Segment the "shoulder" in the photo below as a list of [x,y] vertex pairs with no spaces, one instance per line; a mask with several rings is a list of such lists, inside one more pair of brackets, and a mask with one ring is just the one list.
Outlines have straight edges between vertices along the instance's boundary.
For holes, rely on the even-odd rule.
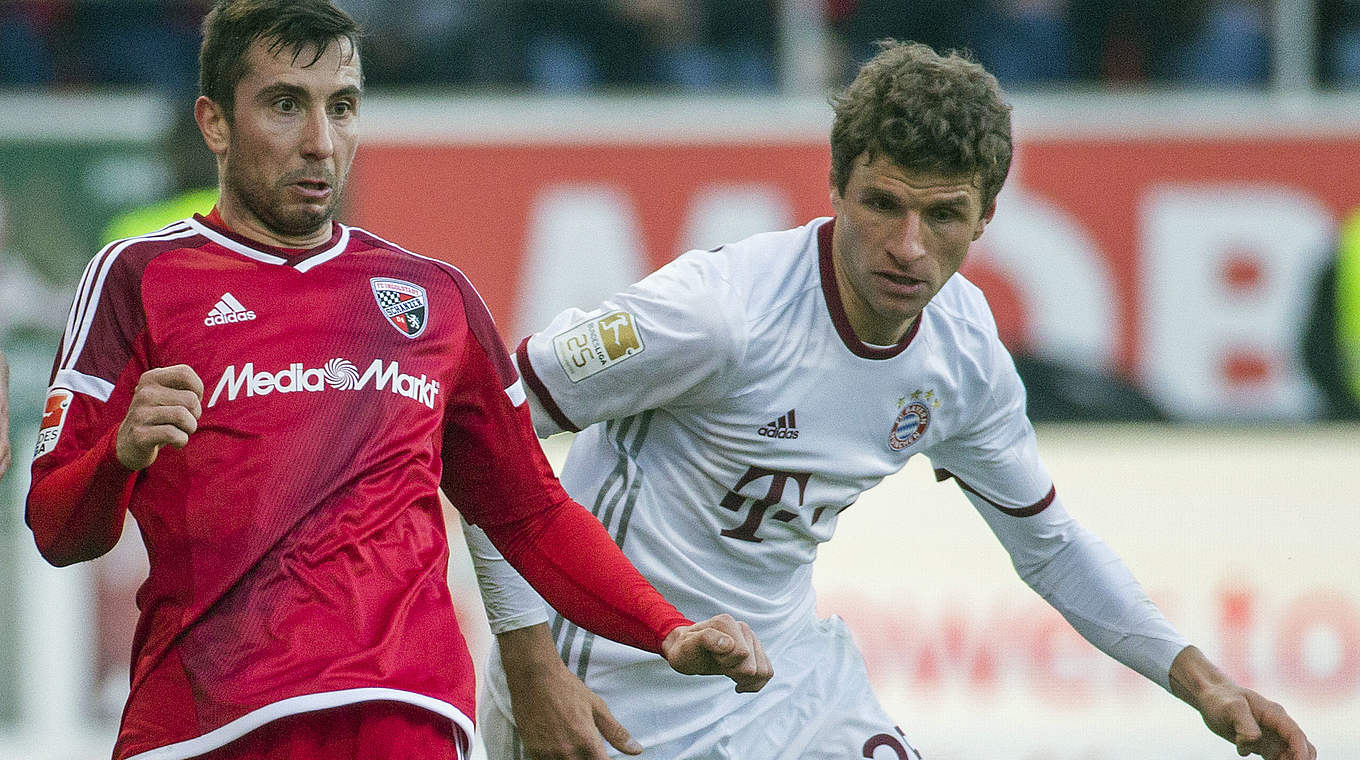
[[186,220],[180,220],[148,233],[114,240],[106,244],[88,263],[81,285],[82,292],[101,291],[109,283],[128,285],[138,284],[148,268],[154,261],[171,252],[197,248],[205,242],[205,238]]
[[985,384],[995,377],[998,370],[1010,365],[1009,352],[1001,342],[993,314],[982,291],[961,274],[955,274],[927,305],[925,326],[939,350],[953,356],[956,363],[956,370],[965,376],[976,374],[979,380]]
[[954,330],[974,334],[980,338],[994,338],[998,335],[995,320],[983,291],[961,274],[955,274],[936,295],[931,301],[927,309],[936,319],[945,323]]
[[738,307],[749,316],[755,316],[776,308],[782,303],[818,286],[816,248],[816,231],[823,218],[802,226],[786,230],[761,233],[707,251],[689,251],[667,266],[686,273],[691,282],[703,284],[702,292],[724,296],[723,305]]
[[352,244],[371,251],[383,252],[401,263],[397,270],[419,279],[422,286],[433,289],[430,295],[460,302],[467,327],[484,348],[500,344],[500,338],[487,304],[465,273],[456,266],[446,261],[415,252],[362,228],[346,225]]
[[456,266],[444,260],[418,253],[360,227],[346,225],[352,244],[366,250],[380,252],[389,255],[401,263],[403,270],[416,272],[422,275],[423,284],[434,287],[446,286],[454,290],[466,301],[485,307],[483,300],[465,273]]

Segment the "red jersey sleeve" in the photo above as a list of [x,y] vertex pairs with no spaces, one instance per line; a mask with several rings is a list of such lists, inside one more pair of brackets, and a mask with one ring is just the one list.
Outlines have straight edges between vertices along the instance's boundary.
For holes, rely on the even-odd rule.
[[569,498],[556,479],[533,430],[520,380],[481,299],[465,280],[460,282],[469,335],[446,405],[441,457],[443,461],[442,488],[469,521],[483,528],[499,550],[547,602],[572,621],[597,634],[648,651],[659,652],[662,640],[673,628],[690,623],[633,568],[601,524],[586,509]]
[[97,557],[114,547],[121,533],[134,475],[121,465],[114,454],[115,434],[128,406],[133,386],[146,367],[148,355],[144,313],[141,306],[141,271],[163,245],[134,240],[111,244],[90,262],[82,279],[55,360],[35,454],[25,516],[40,552],[52,564],[64,565]]

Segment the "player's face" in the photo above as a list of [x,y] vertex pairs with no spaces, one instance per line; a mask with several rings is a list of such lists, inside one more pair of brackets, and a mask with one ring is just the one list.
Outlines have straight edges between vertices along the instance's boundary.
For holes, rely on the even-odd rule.
[[960,268],[970,244],[980,236],[995,208],[982,209],[980,192],[972,176],[947,176],[906,171],[882,155],[869,162],[862,155],[854,164],[843,194],[832,187],[831,198],[836,217],[833,233],[833,263],[844,308],[858,338],[870,344],[889,345],[899,341],[928,302]]
[[297,247],[319,244],[331,236],[330,220],[336,210],[358,143],[358,110],[362,83],[359,58],[347,40],[341,39],[328,46],[322,57],[307,66],[316,51],[307,48],[295,59],[287,47],[270,54],[268,42],[256,40],[248,52],[246,73],[236,87],[234,113],[223,158],[223,216],[243,233],[257,232],[266,242]]

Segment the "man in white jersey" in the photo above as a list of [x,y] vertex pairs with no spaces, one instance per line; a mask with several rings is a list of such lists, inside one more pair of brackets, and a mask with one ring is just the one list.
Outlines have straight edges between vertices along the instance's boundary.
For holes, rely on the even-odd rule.
[[1208,726],[1247,754],[1302,760],[1317,756],[1304,734],[1280,706],[1231,681],[1171,627],[1115,554],[1068,515],[1037,452],[1022,385],[981,292],[956,272],[991,218],[1011,160],[1010,118],[995,79],[975,63],[919,45],[887,43],[835,103],[830,197],[836,216],[707,251],[690,251],[592,311],[568,310],[518,346],[517,357],[539,435],[579,429],[564,468],[562,484],[600,518],[633,563],[684,613],[694,618],[734,609],[765,642],[776,676],[759,695],[735,694],[720,679],[687,679],[667,671],[662,662],[588,634],[549,612],[475,534],[470,538],[498,639],[481,718],[489,753],[494,759],[606,758],[605,740],[620,752],[652,758],[899,758],[920,757],[871,692],[862,659],[839,619],[818,620],[811,580],[817,545],[831,538],[839,513],[917,452],[928,456],[940,479],[954,478],[1011,556],[1018,573],[1094,645],[1200,710]]

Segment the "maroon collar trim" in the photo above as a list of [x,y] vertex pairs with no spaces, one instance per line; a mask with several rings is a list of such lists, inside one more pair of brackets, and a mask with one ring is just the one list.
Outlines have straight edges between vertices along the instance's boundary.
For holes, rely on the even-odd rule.
[[817,231],[818,253],[821,284],[829,315],[842,342],[851,353],[862,358],[877,360],[890,359],[902,353],[912,341],[918,332],[924,315],[924,309],[901,340],[892,346],[878,347],[867,345],[855,334],[844,308],[835,274],[832,252],[833,229],[835,222],[834,218],[822,225]]

